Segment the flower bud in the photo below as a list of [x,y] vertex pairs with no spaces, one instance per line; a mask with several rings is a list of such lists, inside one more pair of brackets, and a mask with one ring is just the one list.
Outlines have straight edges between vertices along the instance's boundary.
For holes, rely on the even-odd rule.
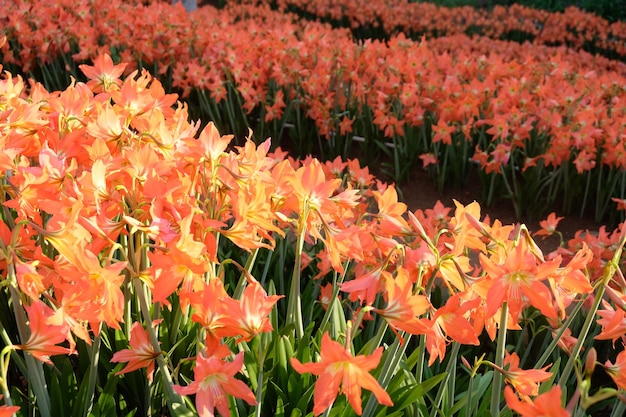
[[592,377],[597,361],[597,354],[595,348],[591,347],[586,356],[584,372],[585,370],[585,377],[590,379]]

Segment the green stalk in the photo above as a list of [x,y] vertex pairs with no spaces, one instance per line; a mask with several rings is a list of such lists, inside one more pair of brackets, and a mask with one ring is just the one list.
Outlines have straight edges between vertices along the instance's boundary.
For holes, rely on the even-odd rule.
[[265,352],[263,340],[265,335],[261,334],[258,340],[258,347],[257,351],[258,365],[259,366],[257,379],[256,398],[257,404],[255,410],[254,417],[261,417],[262,402],[263,396],[263,389],[262,391],[264,374],[263,366],[265,358],[266,353]]
[[[181,397],[173,391],[174,384],[163,354],[158,355],[156,361],[163,381],[164,391],[168,407],[172,415],[191,414],[185,406]],[[152,320],[148,306],[144,289],[140,278],[134,277],[133,282],[140,305],[141,312],[152,344],[156,352],[160,352],[160,345],[155,331],[152,325]]]
[[611,417],[619,417],[623,416],[626,411],[626,404],[618,399],[618,400],[614,401],[616,402],[616,406],[615,406],[611,415]]
[[[441,407],[441,403],[444,395],[447,390],[447,398],[448,400],[454,396],[454,377],[452,377],[456,368],[457,362],[457,358],[460,348],[461,344],[455,341],[450,352],[450,358],[446,367],[444,379],[440,383],[438,391],[434,403],[436,407]],[[452,389],[448,389],[450,384]],[[450,404],[445,404],[448,406]]]
[[325,312],[319,327],[323,331],[326,327],[335,307],[336,303],[338,305],[340,304],[337,299],[340,289],[339,285],[343,282],[348,266],[348,261],[344,265],[344,272],[339,280],[337,277],[337,273],[334,273],[333,284],[333,291],[331,296],[331,300],[330,304]]
[[400,165],[399,144],[397,139],[397,135],[394,133],[392,140],[393,145],[394,145],[393,149],[394,157],[394,181],[399,182],[400,182],[400,169],[401,171]]
[[427,335],[423,334],[419,336],[418,348],[417,346],[418,352],[418,360],[417,360],[415,376],[417,383],[420,384],[423,382],[423,373],[425,361],[426,343],[426,336]]
[[473,389],[473,381],[475,377],[478,370],[482,363],[482,359],[475,363],[470,375],[467,392],[466,409],[465,417],[469,417],[473,415],[472,399]]
[[301,296],[300,292],[301,282],[301,269],[302,255],[306,230],[306,223],[309,212],[308,204],[305,201],[304,208],[304,212],[298,225],[298,232],[294,266],[293,268],[290,292],[289,296],[287,312],[287,324],[294,324],[297,338],[302,338],[304,334],[301,306]]
[[[387,350],[387,355],[380,374],[378,380],[379,385],[384,389],[386,389],[390,382],[397,368],[399,363],[403,357],[412,336],[409,333],[401,346],[400,339],[396,338],[392,345]],[[374,415],[374,409],[376,406],[375,396],[371,395],[363,411],[363,416],[368,417]]]
[[247,273],[251,274],[251,271],[256,259],[259,252],[259,247],[255,251],[249,255],[246,261],[244,268],[246,272],[242,272],[238,283],[235,289],[233,297],[235,299],[240,299],[246,286],[247,280],[246,271]]
[[[27,375],[27,368],[25,363],[23,359],[18,355],[14,355],[14,360],[20,371],[23,375]],[[13,345],[13,344],[10,338],[1,322],[0,323],[0,336],[5,345],[5,346],[9,346]]]
[[2,391],[4,402],[6,406],[13,406],[11,399],[10,392],[8,388],[7,381],[7,374],[10,357],[13,346],[7,344],[4,348],[0,354],[0,387]]
[[584,211],[586,207],[586,203],[588,200],[589,191],[591,182],[592,172],[591,170],[586,173],[586,180],[584,192],[583,197],[581,201],[581,209],[579,215],[580,218],[582,218],[584,214]]
[[606,287],[618,269],[621,256],[626,240],[626,235],[623,235],[620,240],[619,245],[615,252],[613,258],[609,261],[605,267],[603,276],[592,306],[587,314],[586,318],[576,343],[574,346],[558,383],[559,386],[564,387],[574,367],[576,361],[591,327],[595,320],[595,316],[603,297]]
[[87,394],[85,403],[83,405],[83,416],[87,417],[92,410],[97,376],[101,339],[102,324],[100,324],[98,334],[94,338],[90,351],[90,362],[88,380]]
[[[498,367],[503,368],[503,361],[504,363],[506,337],[508,314],[508,306],[507,302],[504,302],[501,309],[501,314],[498,332],[498,337],[496,350],[495,363]],[[490,409],[492,417],[498,417],[500,412],[500,399],[502,383],[502,374],[499,372],[495,372],[493,381],[491,397],[491,405]]]
[[576,304],[576,305],[570,313],[568,317],[554,337],[552,341],[544,351],[540,358],[537,361],[533,369],[538,369],[542,368],[544,364],[548,359],[557,346],[559,341],[561,337],[565,331],[570,325],[574,319],[581,309],[586,300],[586,296],[584,301],[582,300]]

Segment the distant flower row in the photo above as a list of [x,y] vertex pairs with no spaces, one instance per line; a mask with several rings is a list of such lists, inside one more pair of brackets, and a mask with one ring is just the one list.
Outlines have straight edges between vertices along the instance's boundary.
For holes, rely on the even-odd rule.
[[340,1],[328,0],[279,0],[275,1],[263,0],[242,0],[243,3],[264,4],[276,4],[279,11],[288,11],[323,19],[335,25],[345,25],[361,37],[382,36],[386,37],[404,33],[410,37],[419,37],[424,35],[428,38],[462,34],[486,36],[495,39],[506,39],[531,42],[553,46],[566,46],[595,53],[605,54],[613,58],[626,59],[626,22],[619,21],[612,23],[598,16],[581,10],[574,6],[566,8],[564,12],[551,12],[530,8],[516,3],[509,6],[496,6],[490,10],[474,8],[470,6],[456,7],[443,7],[430,2],[413,2],[406,0],[344,0]]
[[[291,147],[305,154],[315,147],[326,156],[346,155],[353,138],[361,140],[365,156],[387,152],[394,165],[387,171],[397,182],[407,178],[420,157],[442,186],[463,182],[472,166],[469,158],[479,165],[488,203],[501,194],[513,199],[518,213],[549,206],[562,194],[566,205],[582,199],[603,219],[614,205],[611,198],[626,198],[625,181],[619,173],[626,167],[626,64],[582,52],[479,38],[472,40],[463,35],[419,42],[397,35],[386,42],[353,40],[347,29],[339,30],[260,7],[235,5],[220,12],[208,6],[189,16],[181,7],[158,2],[148,6],[117,1],[95,3],[39,2],[35,7],[19,7],[19,3],[3,2],[9,20],[5,29],[12,47],[2,49],[3,63],[43,80],[49,88],[63,88],[69,82],[65,70],[76,71],[76,63],[95,58],[97,53],[106,52],[159,74],[165,86],[181,92],[201,111],[193,116],[213,120],[221,130],[242,136],[252,125],[261,139],[271,135],[277,143],[286,136],[293,141]],[[537,195],[544,203],[536,204]]]

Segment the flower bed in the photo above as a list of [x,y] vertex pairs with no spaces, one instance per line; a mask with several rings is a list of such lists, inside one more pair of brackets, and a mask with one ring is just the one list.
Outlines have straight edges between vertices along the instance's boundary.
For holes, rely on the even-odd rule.
[[[581,232],[552,253],[543,254],[532,237],[557,233],[558,218],[551,214],[536,235],[520,226],[483,218],[477,203],[409,212],[392,187],[375,180],[356,160],[343,160],[354,138],[361,140],[365,156],[387,151],[393,178],[402,179],[419,157],[441,184],[462,183],[474,163],[480,166],[487,202],[506,192],[521,213],[555,202],[593,204],[598,217],[615,216],[614,205],[624,206],[624,65],[581,52],[460,35],[416,42],[399,35],[386,42],[355,42],[349,33],[261,7],[206,8],[187,16],[179,6],[112,1],[104,4],[2,4],[8,15],[2,61],[7,67],[43,81],[48,88],[6,72],[0,82],[0,174],[3,184],[0,230],[0,267],[2,274],[0,381],[6,415],[212,415],[215,409],[224,415],[500,415],[587,415],[610,409],[615,417],[624,413],[624,338],[623,228]],[[330,160],[293,159],[276,147],[279,141],[304,154],[315,149]],[[179,103],[172,90],[183,94],[191,105]]]
[[386,43],[374,41],[354,42],[348,32],[274,12],[267,7],[240,6],[221,11],[208,7],[189,16],[180,8],[157,2],[151,5],[111,2],[74,8],[57,1],[26,9],[7,3],[9,21],[5,29],[13,48],[3,47],[3,61],[12,69],[42,79],[49,89],[63,89],[69,82],[69,74],[80,77],[76,64],[105,51],[159,75],[167,91],[178,90],[199,110],[192,117],[213,120],[221,131],[233,133],[240,139],[252,126],[260,139],[271,136],[277,144],[284,136],[292,139],[289,147],[302,156],[313,151],[330,160],[337,155],[347,156],[354,137],[361,139],[362,158],[368,163],[377,163],[371,156],[385,152],[392,164],[384,171],[397,182],[405,181],[420,157],[440,186],[461,185],[474,164],[479,164],[487,205],[500,195],[511,200],[517,214],[545,215],[559,199],[565,212],[593,212],[597,219],[617,224],[614,199],[626,199],[623,176],[624,94],[624,64],[576,51],[457,36],[422,42],[411,41],[398,34]]
[[[221,136],[215,126],[189,122],[188,109],[146,71],[123,76],[126,64],[116,65],[103,54],[81,68],[88,80],[54,92],[6,73],[0,84],[1,177],[3,184],[0,230],[2,279],[0,379],[6,414],[37,415],[213,415],[215,408],[220,414],[312,415],[472,415],[489,410],[494,417],[503,408],[525,415],[561,416],[611,407],[620,416],[625,354],[614,342],[623,337],[624,288],[622,251],[626,238],[624,230],[582,234],[550,255],[543,254],[526,228],[481,218],[479,204],[408,212],[392,187],[376,181],[355,161],[292,160],[279,150],[271,154],[269,140],[256,144],[250,139],[235,147],[232,136]],[[597,387],[591,380],[596,366],[614,379]],[[544,234],[553,234],[559,219],[552,217],[544,223]]]
[[337,26],[348,26],[356,36],[363,38],[390,37],[403,33],[415,39],[425,36],[429,38],[462,34],[487,36],[494,39],[508,39],[520,42],[529,41],[540,45],[565,46],[590,52],[604,54],[611,58],[624,60],[626,56],[626,23],[618,21],[611,24],[605,19],[581,10],[574,6],[566,8],[563,12],[551,12],[532,8],[517,4],[506,7],[497,5],[492,10],[478,9],[470,6],[456,7],[442,7],[429,2],[412,2],[405,0],[384,1],[378,0],[371,1],[289,0],[243,0],[242,3],[255,4],[271,4],[281,11],[290,11],[302,16],[323,20]]

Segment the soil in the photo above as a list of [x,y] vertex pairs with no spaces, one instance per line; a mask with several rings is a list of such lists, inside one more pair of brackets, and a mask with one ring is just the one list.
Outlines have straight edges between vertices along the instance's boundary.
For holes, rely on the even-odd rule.
[[[476,175],[470,175],[466,186],[461,189],[446,189],[443,193],[439,193],[436,186],[425,170],[418,166],[412,171],[411,179],[408,183],[400,185],[402,199],[411,211],[432,208],[438,200],[447,207],[455,208],[454,199],[465,205],[475,201],[481,203],[482,187]],[[526,218],[517,219],[512,204],[507,201],[503,201],[489,208],[481,204],[481,221],[487,214],[492,221],[497,218],[504,224],[525,224],[531,233],[540,230],[539,219],[533,220]],[[582,230],[596,231],[602,226],[592,218],[573,215],[566,216],[554,210],[557,216],[564,216],[558,225],[557,230],[561,232],[565,242],[573,237],[577,231]],[[537,243],[546,254],[558,247],[560,239],[556,236],[546,238],[536,237]]]

